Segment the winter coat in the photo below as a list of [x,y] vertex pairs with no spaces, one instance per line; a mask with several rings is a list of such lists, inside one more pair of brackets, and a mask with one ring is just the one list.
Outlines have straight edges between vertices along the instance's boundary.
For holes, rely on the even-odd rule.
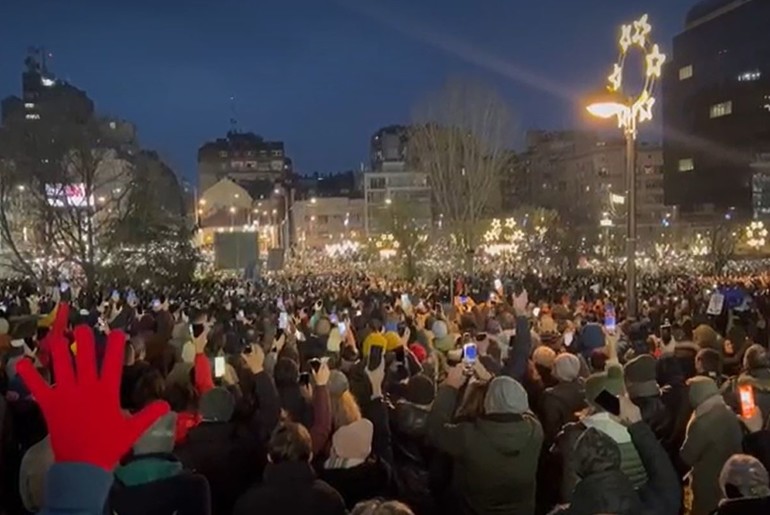
[[578,381],[571,382],[561,382],[554,386],[546,389],[541,398],[539,413],[539,417],[543,427],[546,442],[550,443],[554,440],[565,424],[576,420],[576,413],[582,411],[586,406],[584,385]]
[[352,509],[359,502],[375,498],[395,498],[397,494],[395,486],[395,480],[391,467],[383,459],[372,456],[363,463],[353,467],[347,468],[321,469],[320,478],[340,493],[348,509]]
[[761,410],[764,416],[765,424],[770,418],[770,369],[764,368],[753,369],[731,378],[722,385],[722,392],[725,402],[736,412],[740,412],[739,387],[745,385],[751,385],[754,390],[756,404]]
[[613,420],[605,413],[600,413],[585,417],[580,422],[567,424],[559,435],[551,449],[551,453],[561,459],[562,466],[561,491],[560,498],[562,502],[570,502],[573,490],[578,480],[577,472],[578,464],[575,459],[574,452],[575,444],[580,436],[587,427],[594,427],[611,437],[619,447],[622,461],[621,470],[629,479],[635,488],[641,487],[647,480],[645,469],[637,450],[634,445],[630,434],[626,428]]
[[171,455],[144,455],[130,460],[115,470],[115,482],[111,490],[108,502],[113,513],[124,515],[166,515],[173,512],[179,515],[206,515],[211,513],[211,499],[208,483],[204,477],[184,472],[182,464]]
[[429,441],[440,450],[453,456],[453,491],[459,498],[459,510],[463,513],[485,514],[500,513],[515,515],[529,515],[534,513],[535,503],[536,472],[540,450],[543,442],[543,431],[537,419],[532,415],[500,414],[486,415],[474,421],[455,424],[450,422],[457,400],[458,392],[454,388],[443,386],[438,390],[428,422]]
[[297,514],[310,515],[346,515],[346,509],[344,501],[340,494],[326,483],[318,479],[308,463],[286,462],[266,466],[263,483],[250,489],[239,498],[232,513],[236,515],[293,515]]
[[610,513],[618,515],[678,515],[681,504],[681,490],[676,472],[652,430],[643,421],[632,425],[628,428],[633,444],[637,450],[649,480],[643,487],[635,489],[630,479],[619,469],[598,472],[585,477],[577,483],[569,506],[555,512],[567,515],[591,515],[601,513]]
[[396,474],[400,481],[400,497],[411,507],[419,513],[432,513],[434,509],[430,490],[431,482],[430,473],[433,454],[432,449],[427,442],[427,423],[430,409],[410,403],[404,400],[399,400],[396,404],[390,417],[393,436],[392,442]]
[[231,423],[204,422],[189,431],[185,442],[176,448],[174,453],[187,469],[204,476],[209,481],[212,501],[212,513],[230,513],[235,502],[251,484],[259,478],[264,468],[266,457],[265,451],[261,447],[258,439],[252,433],[242,433]]
[[43,505],[45,486],[45,478],[48,471],[54,463],[54,456],[49,437],[48,436],[28,449],[23,458],[21,464],[19,478],[19,490],[22,502],[28,511],[35,513],[41,509]]
[[722,495],[719,485],[718,479],[724,464],[731,455],[742,452],[742,429],[737,417],[717,396],[720,401],[702,413],[693,415],[688,426],[686,438],[680,452],[682,460],[691,468],[690,479],[693,492],[692,515],[707,515],[716,509]]
[[742,498],[726,500],[721,501],[719,507],[714,513],[716,515],[765,515],[770,513],[770,497],[761,497],[755,498]]

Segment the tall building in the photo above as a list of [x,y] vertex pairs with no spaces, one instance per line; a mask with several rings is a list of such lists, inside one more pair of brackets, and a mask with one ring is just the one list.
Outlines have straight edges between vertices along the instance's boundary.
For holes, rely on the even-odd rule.
[[770,39],[766,36],[770,22],[770,2],[763,0],[704,0],[695,5],[687,14],[684,30],[674,38],[672,58],[666,65],[663,76],[663,121],[664,125],[665,199],[668,205],[678,205],[683,215],[708,210],[719,212],[732,209],[740,216],[770,212],[769,196],[765,193],[770,152]]
[[364,200],[360,198],[338,197],[312,197],[312,198],[295,202],[294,207],[294,214],[296,233],[295,241],[300,248],[306,249],[325,250],[338,249],[359,244],[364,236],[365,226]]
[[372,136],[370,148],[371,160],[371,169],[364,173],[365,226],[367,235],[375,235],[383,232],[388,211],[394,205],[407,205],[411,216],[419,223],[430,225],[432,218],[431,201],[432,203],[431,189],[428,182],[428,174],[412,169],[407,161],[408,128],[401,126],[389,126],[379,130]]
[[275,184],[283,181],[292,175],[292,162],[285,154],[284,143],[279,141],[267,141],[255,134],[231,131],[224,137],[206,143],[198,150],[198,174],[200,191],[204,191],[226,177],[247,189],[253,197],[258,198],[262,194],[269,194]]

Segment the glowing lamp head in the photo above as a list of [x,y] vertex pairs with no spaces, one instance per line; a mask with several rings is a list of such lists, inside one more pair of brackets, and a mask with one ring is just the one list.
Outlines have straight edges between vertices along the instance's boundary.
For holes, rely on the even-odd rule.
[[590,104],[586,107],[587,111],[594,117],[605,119],[609,119],[617,116],[622,113],[626,106],[616,102],[606,101],[608,102],[598,102]]

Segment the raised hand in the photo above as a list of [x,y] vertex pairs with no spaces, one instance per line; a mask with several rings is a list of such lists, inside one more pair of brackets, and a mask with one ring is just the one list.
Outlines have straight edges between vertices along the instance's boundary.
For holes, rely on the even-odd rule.
[[160,417],[169,411],[168,403],[155,401],[133,417],[124,414],[119,405],[119,395],[125,344],[125,334],[119,331],[112,331],[108,336],[105,357],[100,376],[97,370],[94,336],[91,329],[84,325],[76,328],[74,332],[77,349],[74,368],[63,329],[55,326],[56,333],[50,335],[51,350],[56,384],[52,386],[48,385],[29,360],[20,360],[16,370],[38,403],[46,420],[56,461],[87,463],[110,471],[141,435]]

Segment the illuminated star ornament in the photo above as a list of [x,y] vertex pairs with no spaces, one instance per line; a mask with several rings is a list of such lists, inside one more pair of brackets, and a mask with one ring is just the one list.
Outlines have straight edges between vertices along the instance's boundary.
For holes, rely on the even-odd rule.
[[613,66],[612,72],[608,77],[608,88],[612,91],[622,93],[625,61],[630,51],[642,51],[644,55],[645,71],[643,88],[637,95],[624,94],[631,99],[627,108],[619,111],[617,115],[619,126],[630,133],[634,137],[636,137],[638,124],[648,121],[653,119],[653,107],[656,102],[653,94],[656,81],[661,78],[663,66],[666,61],[666,55],[661,52],[659,45],[652,42],[650,38],[652,27],[649,22],[649,18],[647,13],[631,24],[621,25],[621,33],[619,41],[620,52],[618,60]]

